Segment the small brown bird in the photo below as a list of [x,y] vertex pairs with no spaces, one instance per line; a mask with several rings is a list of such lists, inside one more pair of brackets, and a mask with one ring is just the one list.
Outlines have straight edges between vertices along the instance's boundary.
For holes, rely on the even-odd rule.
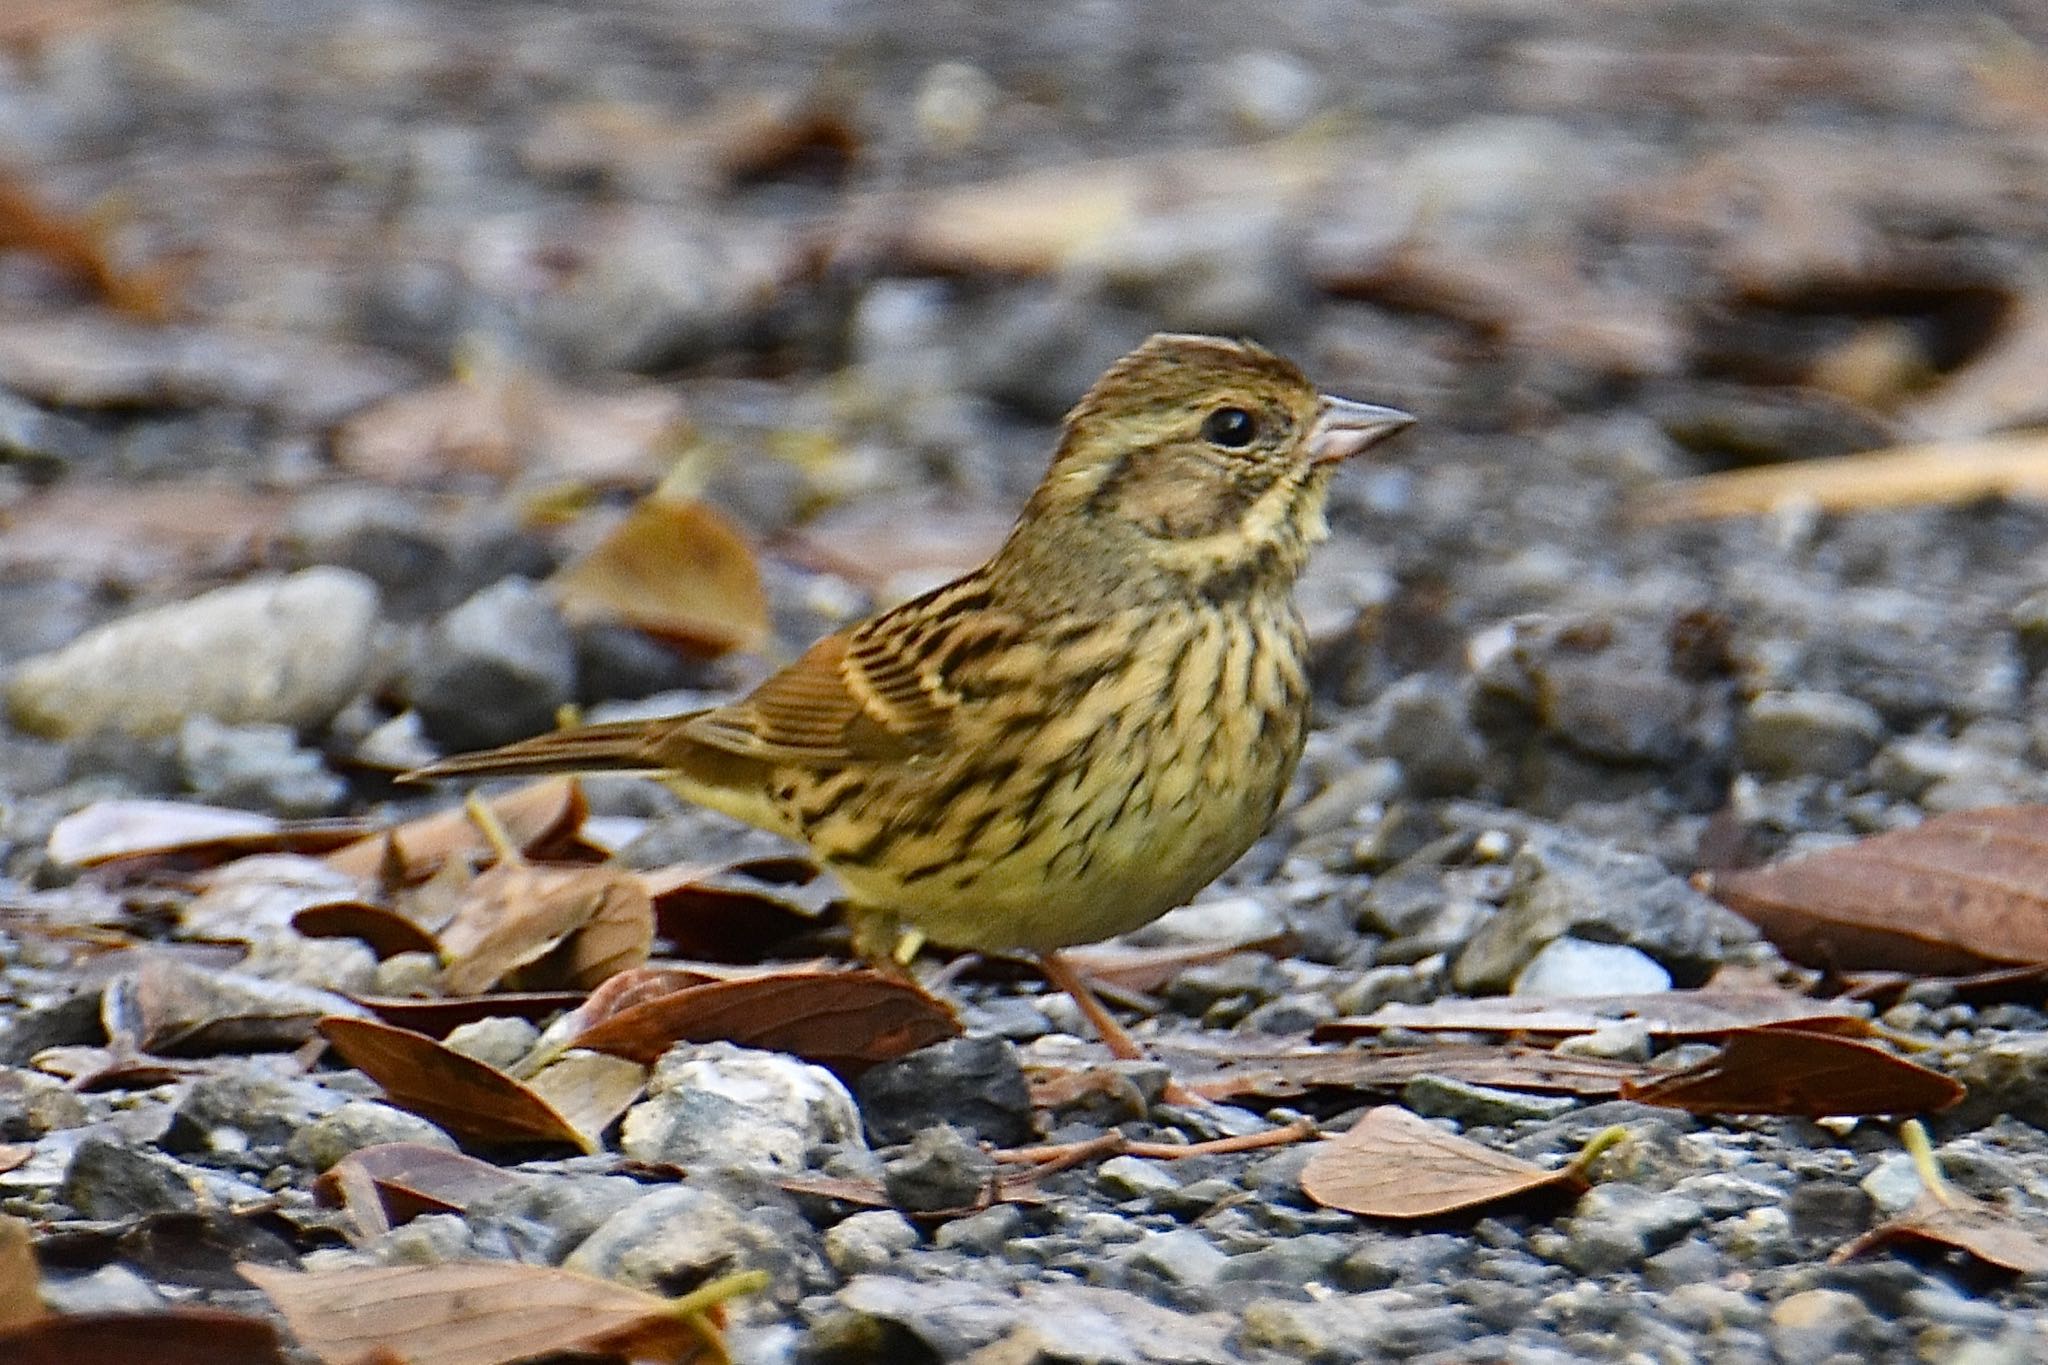
[[825,638],[738,702],[670,718],[586,726],[436,763],[415,778],[623,769],[651,773],[691,800],[806,845],[845,887],[859,950],[874,958],[925,939],[957,948],[1034,953],[1107,1035],[1115,1026],[1056,950],[1127,932],[1184,902],[1238,858],[1271,820],[1301,754],[1309,716],[1304,632],[1290,594],[1313,544],[1324,538],[1326,490],[1337,465],[1412,423],[1404,412],[1320,395],[1293,364],[1254,345],[1201,336],[1155,335],[1112,366],[1067,417],[1050,469],[994,558],[961,578]]

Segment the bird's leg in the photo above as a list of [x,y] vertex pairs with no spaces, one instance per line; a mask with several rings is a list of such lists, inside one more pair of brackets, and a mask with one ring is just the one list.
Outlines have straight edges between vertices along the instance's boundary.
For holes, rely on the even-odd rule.
[[1119,1023],[1088,985],[1083,975],[1055,949],[1039,954],[1038,961],[1047,980],[1057,989],[1068,995],[1093,1027],[1113,1055],[1121,1060],[1143,1060],[1148,1055],[1143,1048]]

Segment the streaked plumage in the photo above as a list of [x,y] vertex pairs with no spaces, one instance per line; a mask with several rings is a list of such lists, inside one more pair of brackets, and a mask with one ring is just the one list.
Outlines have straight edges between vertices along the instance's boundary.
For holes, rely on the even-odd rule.
[[1325,489],[1336,464],[1408,424],[1402,413],[1321,397],[1293,365],[1258,347],[1205,337],[1155,336],[1113,366],[1069,415],[1052,465],[1003,547],[979,570],[821,641],[739,702],[670,719],[584,727],[433,765],[417,777],[620,768],[655,773],[689,799],[805,844],[845,885],[865,950],[885,951],[902,927],[953,947],[1044,952],[1125,932],[1185,901],[1238,857],[1270,820],[1302,750],[1309,708],[1302,629],[1289,594],[1313,544],[1324,536]]

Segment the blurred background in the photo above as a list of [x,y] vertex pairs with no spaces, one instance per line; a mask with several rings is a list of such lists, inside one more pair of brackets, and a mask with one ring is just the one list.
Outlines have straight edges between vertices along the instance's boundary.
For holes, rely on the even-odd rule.
[[[1770,524],[1635,527],[1627,500],[1670,479],[1747,465],[1981,436],[2042,419],[2048,343],[2048,19],[2038,5],[1696,0],[1567,6],[1487,0],[981,4],[901,1],[10,0],[0,15],[0,663],[12,676],[0,778],[15,842],[101,781],[301,812],[339,809],[420,757],[542,729],[564,704],[730,690],[834,624],[976,563],[1041,472],[1061,413],[1113,357],[1159,328],[1249,335],[1295,358],[1330,391],[1411,408],[1425,425],[1375,467],[1346,472],[1330,545],[1303,591],[1329,706],[1358,705],[1415,672],[1465,686],[1474,634],[1516,612],[1571,607],[1698,633],[1710,672],[1729,628],[1720,614],[1673,626],[1704,603],[1753,629],[1751,665],[1856,684],[1897,728],[1976,700],[1882,694],[1889,658],[1815,656],[1798,579],[1757,575],[1784,539]],[[1486,790],[1553,811],[1659,784],[1711,803],[1726,772],[1725,723],[1696,783],[1644,737],[1569,743],[1576,765],[1506,776],[1483,755],[1409,755],[1423,789]],[[1939,520],[1855,534],[1808,565],[1828,578],[1969,588],[1975,555]],[[293,591],[64,654],[93,627],[276,570]],[[1870,634],[1927,670],[1923,608],[1877,603]],[[2032,573],[2031,521],[1991,537],[2015,575]],[[1942,673],[1969,694],[1999,636]]]

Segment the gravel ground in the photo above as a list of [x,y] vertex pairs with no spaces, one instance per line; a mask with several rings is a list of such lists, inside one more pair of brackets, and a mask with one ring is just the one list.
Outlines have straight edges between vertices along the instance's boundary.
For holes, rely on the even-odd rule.
[[[735,1265],[768,1269],[772,1288],[734,1308],[733,1354],[744,1362],[1671,1361],[2034,1361],[2048,1356],[2041,1281],[1891,1254],[1830,1266],[1827,1255],[1917,1194],[1890,1124],[1711,1118],[1418,1080],[1402,1102],[1490,1146],[1561,1161],[1610,1124],[1628,1131],[1583,1197],[1400,1228],[1313,1206],[1297,1185],[1307,1146],[1169,1161],[1123,1156],[1046,1178],[1045,1200],[945,1218],[990,1179],[984,1147],[1091,1136],[1197,1142],[1297,1115],[1163,1104],[1160,1070],[1034,1115],[1022,1070],[1082,1054],[1072,1008],[1021,976],[956,981],[972,1041],[940,1045],[855,1086],[770,1053],[679,1047],[604,1154],[515,1166],[524,1180],[463,1215],[427,1214],[352,1250],[307,1194],[313,1174],[365,1144],[454,1141],[351,1072],[260,1049],[163,1082],[80,1092],[51,1072],[47,1049],[96,1045],[123,961],[82,951],[79,928],[255,943],[220,990],[350,992],[403,986],[402,960],[198,913],[182,888],[76,874],[47,852],[58,819],[106,797],[171,796],[289,816],[413,814],[449,800],[394,791],[391,770],[545,728],[561,705],[679,707],[741,688],[827,627],[975,561],[1041,470],[1057,417],[1108,360],[1159,327],[1253,334],[1335,392],[1409,407],[1424,424],[1374,467],[1346,472],[1303,602],[1316,646],[1317,728],[1283,818],[1206,899],[1195,926],[1292,933],[1292,953],[1247,952],[1180,972],[1140,1034],[1243,1045],[1294,1040],[1329,1017],[1454,994],[1659,990],[1783,962],[1686,878],[1975,806],[2048,800],[2037,678],[2048,660],[2048,512],[2019,501],[1669,523],[1644,515],[1665,479],[1920,439],[1964,439],[2039,419],[2048,231],[2048,25],[2034,5],[1664,4],[1642,7],[1057,4],[1009,12],[941,2],[555,5],[266,0],[136,5],[48,2],[0,18],[0,156],[52,211],[91,216],[122,271],[169,268],[180,318],[163,328],[93,307],[75,277],[0,240],[0,651],[12,721],[0,729],[0,1145],[0,1209],[35,1223],[54,1308],[262,1307],[227,1265],[520,1258],[678,1291]],[[540,513],[622,504],[675,460],[763,549],[773,643],[707,663],[563,614],[538,581],[589,544],[593,520]],[[1926,983],[1882,1016],[1972,1092],[1929,1126],[1957,1186],[2048,1213],[2041,1002],[1973,1005]],[[637,822],[629,857],[649,865],[773,849],[640,783],[593,782],[597,814]],[[788,1172],[880,1180],[902,1212],[780,1190]],[[503,1020],[464,1036],[475,1055],[518,1055],[530,1038]],[[1368,1100],[1325,1092],[1302,1105],[1340,1129]]]

